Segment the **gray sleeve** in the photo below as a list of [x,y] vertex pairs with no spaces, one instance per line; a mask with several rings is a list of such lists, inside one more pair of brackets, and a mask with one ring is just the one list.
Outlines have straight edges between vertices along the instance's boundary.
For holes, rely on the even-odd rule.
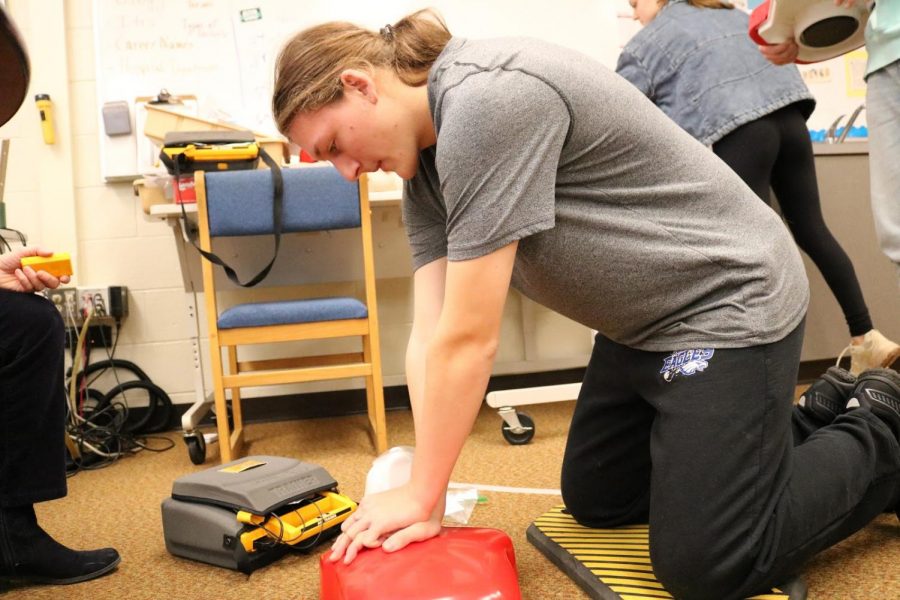
[[523,72],[497,69],[470,75],[439,98],[441,125],[437,145],[436,162],[442,194],[446,208],[447,256],[450,261],[478,258],[522,238],[553,227],[555,223],[555,188],[560,156],[571,122],[569,110],[558,92],[540,78]]
[[[414,271],[423,266],[447,255],[446,214],[442,204],[439,191],[436,187],[437,175],[433,171],[433,161],[420,159],[419,172],[413,179],[404,182],[403,199],[401,206],[403,220],[411,250],[413,267]],[[422,154],[432,154],[433,150],[427,149]]]
[[652,82],[648,71],[635,55],[630,52],[626,48],[620,54],[616,68],[616,72],[630,82],[636,87],[645,95],[649,97],[652,95]]

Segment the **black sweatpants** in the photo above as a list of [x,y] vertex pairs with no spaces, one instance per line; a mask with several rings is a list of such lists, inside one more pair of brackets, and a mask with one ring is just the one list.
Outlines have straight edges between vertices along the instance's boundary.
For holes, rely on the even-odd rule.
[[793,104],[739,127],[712,145],[713,152],[730,166],[766,204],[770,199],[769,190],[771,185],[787,224],[798,246],[809,256],[820,271],[843,311],[851,336],[863,335],[873,327],[852,263],[826,225],[821,209],[812,147],[804,116],[797,104]]
[[889,428],[867,409],[853,409],[795,446],[792,428],[793,397],[803,336],[803,325],[776,343],[739,349],[700,349],[666,353],[632,350],[598,334],[574,413],[562,468],[562,495],[567,507],[577,521],[592,528],[649,522],[650,552],[656,576],[676,598],[722,600],[746,597],[791,578],[810,557],[855,532],[900,498],[900,446]]
[[45,298],[33,294],[0,290],[0,507],[22,506],[66,496],[66,480],[64,431],[65,415],[64,366],[64,327],[62,319],[56,308]]

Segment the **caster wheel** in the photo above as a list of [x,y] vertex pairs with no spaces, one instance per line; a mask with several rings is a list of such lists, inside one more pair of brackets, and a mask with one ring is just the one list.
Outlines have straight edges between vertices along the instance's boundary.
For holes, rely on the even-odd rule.
[[529,443],[534,436],[535,431],[534,422],[532,418],[526,414],[517,411],[516,414],[522,427],[523,431],[517,433],[503,420],[501,430],[503,436],[508,443],[512,445],[523,445]]
[[188,435],[184,437],[185,443],[187,444],[189,456],[192,463],[199,466],[205,462],[206,452],[206,444],[202,433],[198,434]]

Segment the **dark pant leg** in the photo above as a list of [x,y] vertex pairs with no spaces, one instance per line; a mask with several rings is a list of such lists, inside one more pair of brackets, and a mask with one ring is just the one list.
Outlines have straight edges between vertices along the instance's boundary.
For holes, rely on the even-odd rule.
[[64,425],[65,415],[64,366],[64,325],[56,308],[45,298],[32,294],[0,290],[0,507],[20,506],[66,496]]
[[608,527],[646,521],[649,503],[650,470],[649,437],[655,411],[630,388],[628,376],[623,376],[627,367],[622,361],[627,355],[626,349],[598,334],[577,402],[569,432],[562,470],[562,494],[566,507],[577,521],[587,526]]
[[816,177],[813,151],[805,120],[799,109],[792,105],[773,114],[780,129],[781,146],[772,173],[771,183],[785,219],[797,244],[810,258],[819,270],[839,304],[846,319],[851,336],[861,336],[874,327],[851,261],[829,229],[822,213]]
[[793,437],[791,426],[792,401],[803,334],[801,325],[782,341],[768,345],[737,349],[718,349],[699,354],[703,362],[667,380],[658,374],[664,356],[645,353],[632,362],[642,373],[641,393],[658,409],[659,417],[654,424],[651,449],[653,466],[650,519],[651,555],[657,577],[676,598],[722,600],[738,597],[737,593],[754,574],[754,565],[761,552],[766,525],[776,502],[790,480]]
[[795,405],[792,410],[791,419],[791,423],[793,434],[792,439],[795,446],[799,445],[806,441],[810,435],[825,425],[818,421],[805,412],[798,406]]
[[727,164],[766,204],[770,204],[770,184],[772,172],[779,149],[779,133],[777,125],[774,120],[765,117],[744,124],[712,145],[713,152]]
[[797,105],[791,105],[742,126],[727,135],[713,145],[713,151],[736,172],[759,197],[769,204],[770,185],[777,198],[781,212],[797,244],[810,258],[820,271],[842,310],[851,336],[863,335],[873,327],[872,322],[851,262],[826,225],[821,209],[811,143],[803,115]]
[[650,512],[651,555],[656,576],[676,598],[722,600],[745,597],[782,582],[799,571],[811,555],[843,539],[870,521],[900,496],[900,447],[888,428],[866,410],[854,410],[813,434],[795,449],[791,427],[792,401],[803,334],[802,325],[780,342],[742,349],[716,349],[711,355],[701,353],[692,375],[681,372],[668,380],[659,373],[666,354],[634,351],[629,370],[618,375],[640,382],[635,389],[658,410],[651,437],[652,474]]

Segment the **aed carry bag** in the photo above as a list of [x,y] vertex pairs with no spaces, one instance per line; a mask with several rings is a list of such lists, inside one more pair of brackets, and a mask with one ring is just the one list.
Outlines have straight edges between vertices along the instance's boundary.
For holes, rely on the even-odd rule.
[[[280,167],[272,157],[256,143],[254,134],[249,131],[201,131],[197,132],[170,132],[165,135],[160,158],[170,174],[174,176],[176,187],[184,174],[191,174],[197,171],[209,171],[255,169],[260,158],[270,168],[273,186],[273,229],[274,247],[273,256],[267,265],[246,283],[241,282],[233,268],[215,254],[202,250],[194,239],[189,236],[190,241],[202,256],[211,262],[222,267],[230,280],[241,287],[253,287],[267,276],[275,262],[279,250],[282,229],[283,181]],[[181,202],[182,215],[186,226],[187,220],[184,202]]]

